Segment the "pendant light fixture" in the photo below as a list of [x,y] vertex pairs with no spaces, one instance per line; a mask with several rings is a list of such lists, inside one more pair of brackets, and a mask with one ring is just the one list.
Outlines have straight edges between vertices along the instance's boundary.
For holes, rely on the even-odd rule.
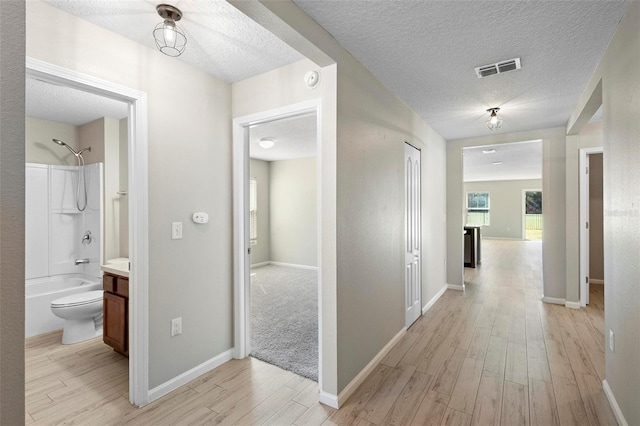
[[503,121],[497,114],[497,112],[501,109],[497,107],[493,108],[490,108],[486,111],[491,113],[489,118],[486,123],[487,127],[491,130],[496,130],[500,129],[503,123]]
[[157,48],[166,55],[174,57],[180,56],[184,51],[187,41],[186,37],[181,28],[175,24],[182,18],[182,12],[176,7],[166,4],[159,4],[156,8],[158,14],[165,20],[154,28],[153,34]]

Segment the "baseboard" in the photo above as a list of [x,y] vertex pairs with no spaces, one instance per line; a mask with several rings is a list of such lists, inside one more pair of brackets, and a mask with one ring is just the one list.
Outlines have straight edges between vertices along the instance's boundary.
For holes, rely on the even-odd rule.
[[[339,394],[335,402],[337,406],[330,405],[329,403],[325,404],[337,409],[342,406],[372,372],[375,368],[389,352],[407,332],[407,328],[403,327],[378,353],[355,377]],[[321,395],[320,402],[324,403],[322,397],[322,392]],[[328,397],[333,397],[333,395],[325,394]],[[333,400],[328,401],[332,402]]]
[[339,408],[339,404],[338,397],[332,394],[326,393],[328,392],[321,391],[319,394],[319,402],[332,408],[337,409]]
[[264,262],[260,262],[255,264],[253,264],[249,267],[254,268],[270,265],[269,264],[271,263],[268,261]]
[[175,377],[150,390],[148,394],[148,401],[149,403],[188,383],[193,380],[232,359],[233,355],[233,349],[226,351]]
[[592,284],[598,285],[602,285],[604,284],[604,280],[600,279],[595,279],[589,278],[589,283]]
[[422,309],[422,314],[424,315],[437,301],[444,293],[447,289],[447,287],[445,284],[432,299],[428,301]]
[[445,288],[458,291],[464,291],[465,289],[464,283],[463,285],[461,285],[447,284],[447,287]]
[[287,263],[270,261],[269,264],[279,266],[301,269],[314,270],[318,270],[318,267],[316,266],[303,265]]
[[574,302],[566,301],[564,305],[565,305],[565,307],[573,309],[580,309],[581,307],[580,302]]
[[540,300],[546,303],[561,305],[565,305],[566,301],[566,299],[559,298],[547,297],[543,295]]
[[612,410],[613,411],[617,421],[620,426],[629,426],[622,412],[608,383],[605,378],[602,384],[604,392],[606,396]]
[[488,237],[483,235],[482,238],[484,240],[497,240],[516,241],[525,241],[521,238],[502,237]]

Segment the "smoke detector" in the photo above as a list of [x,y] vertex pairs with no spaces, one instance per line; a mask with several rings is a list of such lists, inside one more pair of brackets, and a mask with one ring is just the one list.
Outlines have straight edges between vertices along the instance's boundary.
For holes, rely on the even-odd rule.
[[320,79],[320,74],[317,70],[313,70],[307,72],[304,77],[304,81],[307,87],[313,89],[314,89],[318,86]]
[[475,68],[475,71],[478,78],[482,78],[515,70],[521,69],[521,62],[520,58],[516,58],[507,60],[491,64],[478,67]]

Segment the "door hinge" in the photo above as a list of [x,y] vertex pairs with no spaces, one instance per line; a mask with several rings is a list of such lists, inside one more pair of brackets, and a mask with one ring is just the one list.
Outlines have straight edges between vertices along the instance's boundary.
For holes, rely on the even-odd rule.
[[247,251],[247,252],[250,256],[251,252],[251,248],[248,248]]
[[587,277],[585,277],[585,283],[589,284],[587,283],[589,283],[589,278]]
[[587,220],[586,225],[586,229],[589,229],[589,223]]

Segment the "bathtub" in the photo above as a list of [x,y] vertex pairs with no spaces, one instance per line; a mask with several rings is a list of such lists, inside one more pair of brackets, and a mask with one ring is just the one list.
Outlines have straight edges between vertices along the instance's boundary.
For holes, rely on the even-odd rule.
[[57,276],[27,280],[25,290],[25,337],[30,337],[63,328],[64,320],[56,316],[52,313],[50,305],[52,301],[66,296],[82,292],[102,289],[102,283],[97,279],[87,279],[81,276],[75,275],[69,276]]

